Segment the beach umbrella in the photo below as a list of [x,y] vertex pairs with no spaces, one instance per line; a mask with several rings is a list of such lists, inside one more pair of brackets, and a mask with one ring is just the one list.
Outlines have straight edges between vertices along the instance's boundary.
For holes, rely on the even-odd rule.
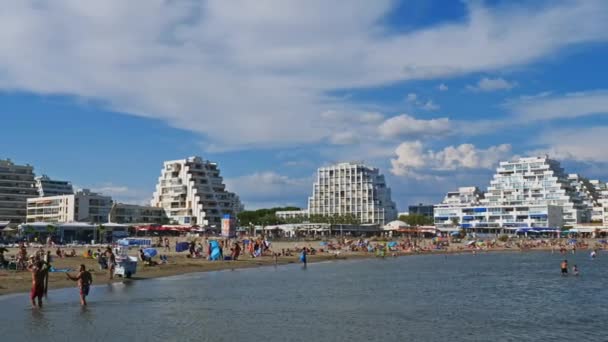
[[476,241],[472,240],[474,241],[470,241],[466,244],[468,245],[472,245],[476,243]]
[[156,249],[152,248],[147,248],[143,250],[145,256],[150,257],[150,258],[156,256],[158,252],[157,251]]
[[397,246],[397,242],[392,241],[388,243],[388,247],[393,247]]

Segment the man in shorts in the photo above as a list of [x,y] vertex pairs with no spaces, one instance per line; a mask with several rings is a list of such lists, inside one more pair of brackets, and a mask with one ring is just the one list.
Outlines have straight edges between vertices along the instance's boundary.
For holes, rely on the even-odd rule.
[[80,290],[80,301],[82,306],[86,306],[87,304],[86,300],[86,296],[88,296],[91,284],[92,284],[92,276],[90,272],[86,270],[85,264],[81,264],[80,267],[78,276],[73,276],[66,272],[67,278],[74,281],[78,281],[78,286]]
[[561,272],[562,276],[566,276],[568,273],[568,262],[569,261],[565,260],[561,263],[560,268],[561,266]]

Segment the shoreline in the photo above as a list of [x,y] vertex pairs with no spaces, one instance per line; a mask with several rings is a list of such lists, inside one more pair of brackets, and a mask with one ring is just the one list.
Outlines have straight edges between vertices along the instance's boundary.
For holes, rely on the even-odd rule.
[[[258,258],[252,258],[246,257],[237,261],[208,261],[204,259],[188,259],[182,256],[180,262],[166,265],[146,266],[139,264],[137,272],[129,281],[138,281],[197,273],[266,267],[275,265],[274,259],[269,256]],[[4,273],[0,272],[0,298],[9,295],[27,294],[31,287],[31,277],[29,272],[4,271]],[[373,253],[363,252],[343,252],[339,255],[327,253],[308,256],[308,264],[324,262],[369,259],[379,258]],[[126,278],[115,277],[112,281],[107,278],[107,271],[98,271],[96,263],[74,256],[72,264],[84,263],[89,269],[93,269],[94,285],[117,283],[123,282]],[[390,253],[384,258],[402,257],[422,255],[474,254],[473,250],[465,249],[463,250],[437,250],[418,252],[396,252],[394,256]],[[49,282],[49,290],[76,287],[76,283],[67,279],[64,273],[50,273]],[[544,252],[551,251],[551,247],[539,247],[530,249],[508,248],[497,248],[485,250],[477,250],[476,253],[517,252]],[[279,257],[276,264],[278,266],[293,264],[300,264],[298,255]]]

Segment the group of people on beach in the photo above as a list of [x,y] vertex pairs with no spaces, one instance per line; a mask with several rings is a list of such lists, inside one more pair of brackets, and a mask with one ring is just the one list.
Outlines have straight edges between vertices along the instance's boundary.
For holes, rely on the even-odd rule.
[[[31,273],[32,281],[32,286],[30,292],[30,300],[33,308],[41,308],[43,305],[42,300],[43,296],[47,295],[48,289],[48,279],[49,273],[52,269],[51,262],[51,251],[46,252],[41,248],[36,254],[31,256],[28,264],[26,268]],[[66,277],[71,280],[77,282],[79,290],[80,302],[82,306],[87,306],[86,298],[89,294],[93,280],[92,273],[86,269],[86,265],[81,264],[77,274],[73,275],[66,271]],[[111,247],[107,247],[104,255],[107,262],[107,267],[110,280],[113,280],[114,272],[116,265],[116,257]]]

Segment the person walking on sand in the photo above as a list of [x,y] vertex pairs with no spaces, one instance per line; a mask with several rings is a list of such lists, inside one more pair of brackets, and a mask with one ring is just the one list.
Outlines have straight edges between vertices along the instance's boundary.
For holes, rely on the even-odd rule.
[[73,276],[66,272],[67,278],[74,281],[78,281],[78,286],[80,290],[80,302],[82,306],[86,306],[87,304],[86,300],[86,296],[88,296],[92,282],[92,276],[90,272],[86,270],[85,264],[81,264],[80,267],[79,272],[77,276]]
[[561,272],[562,276],[567,276],[568,272],[568,262],[569,261],[565,260],[561,263],[560,268],[561,266]]
[[[30,297],[32,308],[36,308],[36,306],[42,309],[42,299],[44,292],[44,277],[45,271],[43,262],[39,260],[29,265],[28,268],[32,275],[32,286],[30,294]],[[37,300],[37,306],[36,303],[36,298]]]

